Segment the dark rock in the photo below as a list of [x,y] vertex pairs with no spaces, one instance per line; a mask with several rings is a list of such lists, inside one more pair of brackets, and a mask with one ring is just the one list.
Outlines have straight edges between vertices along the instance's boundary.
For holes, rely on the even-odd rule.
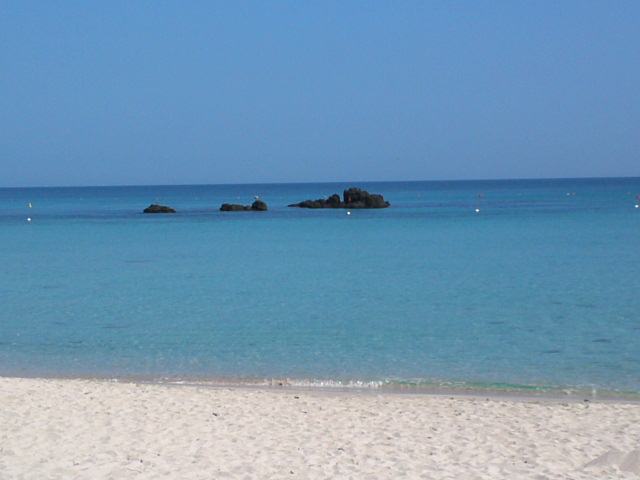
[[256,211],[266,211],[268,210],[268,206],[265,202],[260,200],[255,200],[257,201],[254,201],[251,207],[251,210]]
[[246,207],[242,205],[236,204],[231,204],[225,203],[220,207],[220,211],[224,211],[233,212],[250,210],[250,207]]
[[325,200],[319,199],[321,200],[307,200],[296,205],[291,205],[294,206],[298,206],[302,208],[316,209],[319,208],[326,208],[326,200]]
[[385,201],[382,195],[372,194],[358,188],[351,188],[344,191],[342,201],[338,194],[332,194],[328,199],[306,200],[297,204],[292,204],[288,207],[310,208],[312,209],[319,208],[332,208],[361,209],[384,208],[391,206],[389,202]]
[[266,203],[260,200],[255,200],[251,206],[245,206],[237,204],[231,204],[225,203],[220,207],[220,211],[236,212],[241,211],[267,211],[268,207]]
[[176,210],[170,207],[156,204],[153,204],[143,210],[143,213],[176,213]]
[[327,205],[331,208],[340,208],[341,201],[340,200],[340,196],[337,194],[332,194],[327,200]]
[[348,208],[385,208],[389,206],[389,202],[386,202],[382,196],[377,194],[371,194],[358,188],[351,188],[343,192],[343,200],[347,207]]

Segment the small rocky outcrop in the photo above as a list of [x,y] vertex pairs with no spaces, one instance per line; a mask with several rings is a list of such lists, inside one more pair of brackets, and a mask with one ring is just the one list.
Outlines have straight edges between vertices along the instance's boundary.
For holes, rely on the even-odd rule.
[[220,211],[234,212],[243,211],[267,211],[268,207],[266,203],[260,200],[255,200],[252,205],[245,206],[237,204],[231,204],[225,203],[220,207]]
[[170,207],[156,204],[151,204],[150,206],[143,210],[143,213],[176,213],[176,210]]
[[266,211],[268,210],[268,206],[265,202],[260,200],[255,200],[251,206],[251,210],[254,211]]
[[295,204],[288,205],[289,207],[310,208],[312,209],[321,208],[365,209],[382,208],[390,207],[390,203],[384,200],[384,196],[377,194],[372,194],[358,188],[352,188],[344,190],[342,200],[338,194],[334,194],[327,198],[315,200],[308,200]]

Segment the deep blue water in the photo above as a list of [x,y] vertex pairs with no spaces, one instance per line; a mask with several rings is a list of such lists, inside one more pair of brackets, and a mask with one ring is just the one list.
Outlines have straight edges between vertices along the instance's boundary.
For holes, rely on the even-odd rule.
[[[600,391],[640,393],[640,207],[640,178],[600,179],[251,185],[229,185],[0,189],[0,375],[21,375],[167,378],[259,382],[272,379],[301,384],[358,384],[427,387],[454,385],[520,389]],[[308,210],[288,208],[286,204],[329,196],[353,185],[384,196],[393,206],[380,210]],[[267,212],[219,212],[221,203],[250,204],[256,194],[270,206]],[[176,215],[144,215],[142,210],[155,201],[178,209]]]

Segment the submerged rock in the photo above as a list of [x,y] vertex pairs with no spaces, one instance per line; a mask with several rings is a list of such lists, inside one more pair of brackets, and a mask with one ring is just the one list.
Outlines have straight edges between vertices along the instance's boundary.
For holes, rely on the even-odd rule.
[[176,210],[170,207],[156,204],[151,204],[150,206],[143,210],[143,213],[177,213]]
[[390,206],[389,202],[384,200],[384,196],[377,194],[372,194],[358,188],[352,188],[344,190],[342,200],[338,194],[334,194],[325,199],[312,200],[308,200],[295,204],[288,205],[290,207],[309,208],[313,209],[320,208],[333,208],[356,209],[386,208]]
[[245,206],[237,204],[231,204],[225,203],[220,207],[220,211],[236,212],[241,211],[267,211],[268,207],[266,203],[260,200],[255,200],[252,205]]

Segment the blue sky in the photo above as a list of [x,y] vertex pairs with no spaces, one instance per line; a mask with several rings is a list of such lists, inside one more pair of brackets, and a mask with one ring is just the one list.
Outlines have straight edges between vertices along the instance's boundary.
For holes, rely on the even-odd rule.
[[640,175],[640,2],[634,1],[294,1],[76,1],[3,1],[0,10],[0,186],[101,185],[531,178]]

